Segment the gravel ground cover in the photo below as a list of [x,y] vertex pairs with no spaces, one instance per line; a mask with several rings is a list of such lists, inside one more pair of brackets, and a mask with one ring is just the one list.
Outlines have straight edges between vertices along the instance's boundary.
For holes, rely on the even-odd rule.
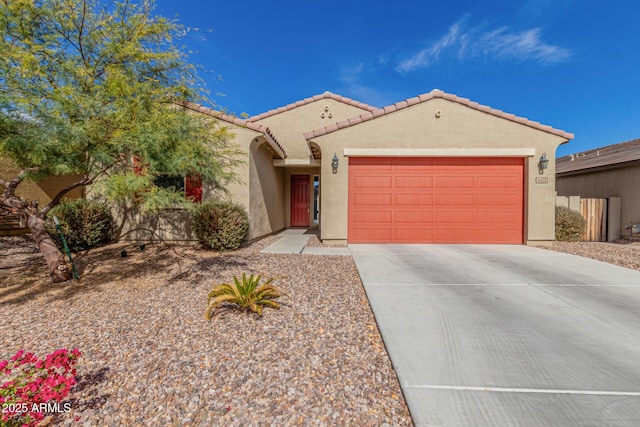
[[[22,348],[42,357],[60,347],[79,348],[84,354],[78,363],[79,383],[71,394],[72,410],[49,419],[52,425],[99,426],[147,425],[152,426],[348,425],[384,426],[412,425],[410,416],[351,257],[265,254],[258,251],[278,238],[273,236],[231,253],[219,254],[198,250],[194,247],[148,244],[143,252],[136,244],[116,244],[79,254],[75,259],[83,280],[61,285],[49,284],[41,257],[32,243],[20,237],[0,238],[0,359],[6,359]],[[225,308],[219,310],[210,323],[204,319],[207,292],[214,286],[244,272],[274,277],[274,284],[287,294],[280,299],[286,305],[280,310],[265,309],[263,317]],[[126,259],[120,256],[122,248],[128,251]]]
[[590,258],[636,270],[640,270],[640,242],[629,243],[629,242],[612,243],[602,242],[553,242],[553,245],[544,248],[560,252],[563,252]]
[[311,230],[305,234],[309,234],[309,238],[305,246],[312,247],[346,247],[346,244],[331,244],[323,243],[320,239],[320,230]]

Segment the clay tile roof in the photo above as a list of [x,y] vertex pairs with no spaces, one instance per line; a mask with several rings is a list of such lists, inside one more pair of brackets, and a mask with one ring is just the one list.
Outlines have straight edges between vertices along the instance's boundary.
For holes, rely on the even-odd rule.
[[[359,116],[360,121],[355,118],[348,120],[352,125],[356,125],[367,120],[389,114],[435,98],[443,98],[495,116],[534,128],[549,133],[568,139],[573,139],[574,135],[565,131],[556,129],[525,118],[516,116],[472,101],[466,98],[459,97],[454,94],[449,94],[437,89],[435,89],[429,93],[423,94],[379,109],[369,110],[370,112]],[[335,131],[337,128],[328,126],[323,128],[313,130],[304,134],[305,138],[309,139]]]
[[215,118],[219,120],[252,130],[263,134],[267,136],[267,140],[277,154],[281,156],[283,159],[286,158],[286,152],[273,133],[268,127],[247,121],[204,106],[188,101],[183,101],[179,102],[176,102],[176,104],[186,108]]
[[615,144],[582,152],[569,155],[557,158],[556,163],[556,174],[561,174],[568,173],[601,167],[607,167],[624,166],[626,163],[640,160],[640,139],[636,139],[629,141]]
[[364,110],[373,111],[378,109],[358,101],[353,100],[349,98],[329,92],[324,92],[323,94],[319,94],[287,105],[282,107],[265,112],[247,119],[248,122],[255,122],[274,115],[294,109],[303,105],[323,99],[330,99],[350,105]]

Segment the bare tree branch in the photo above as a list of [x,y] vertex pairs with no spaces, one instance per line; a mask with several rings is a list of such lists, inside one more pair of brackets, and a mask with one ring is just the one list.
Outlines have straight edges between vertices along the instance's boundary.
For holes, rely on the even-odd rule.
[[27,176],[28,172],[37,170],[39,168],[28,168],[21,171],[18,176],[7,183],[6,181],[2,180],[2,184],[6,187],[3,194],[3,198],[7,198],[15,195],[15,191],[18,186],[24,179]]
[[42,218],[46,217],[47,213],[55,206],[60,203],[61,200],[67,193],[76,188],[88,185],[92,183],[93,179],[86,175],[80,180],[68,186],[63,189],[52,199],[50,203],[45,206],[37,215]]

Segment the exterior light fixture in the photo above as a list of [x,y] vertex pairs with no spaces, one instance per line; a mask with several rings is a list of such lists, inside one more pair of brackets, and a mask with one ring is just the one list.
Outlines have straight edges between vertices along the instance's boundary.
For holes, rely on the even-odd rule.
[[538,163],[539,169],[539,174],[543,174],[545,169],[547,169],[549,165],[549,160],[546,156],[546,153],[543,153],[539,160],[539,165]]
[[334,154],[331,165],[333,174],[337,174],[338,167],[339,163],[339,158],[338,160],[337,154],[334,153]]

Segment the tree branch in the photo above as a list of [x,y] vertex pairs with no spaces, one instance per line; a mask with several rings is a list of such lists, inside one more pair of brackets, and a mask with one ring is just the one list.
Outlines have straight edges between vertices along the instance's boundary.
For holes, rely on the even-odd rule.
[[28,168],[23,170],[19,173],[17,177],[8,182],[1,180],[0,184],[6,187],[2,198],[6,198],[10,197],[15,196],[15,191],[18,186],[24,179],[27,176],[28,172],[37,170],[39,168]]
[[55,206],[60,203],[61,200],[67,193],[76,188],[88,185],[92,183],[93,179],[86,175],[80,180],[68,186],[63,189],[52,199],[50,203],[45,206],[38,214],[38,217],[45,218],[48,212]]

